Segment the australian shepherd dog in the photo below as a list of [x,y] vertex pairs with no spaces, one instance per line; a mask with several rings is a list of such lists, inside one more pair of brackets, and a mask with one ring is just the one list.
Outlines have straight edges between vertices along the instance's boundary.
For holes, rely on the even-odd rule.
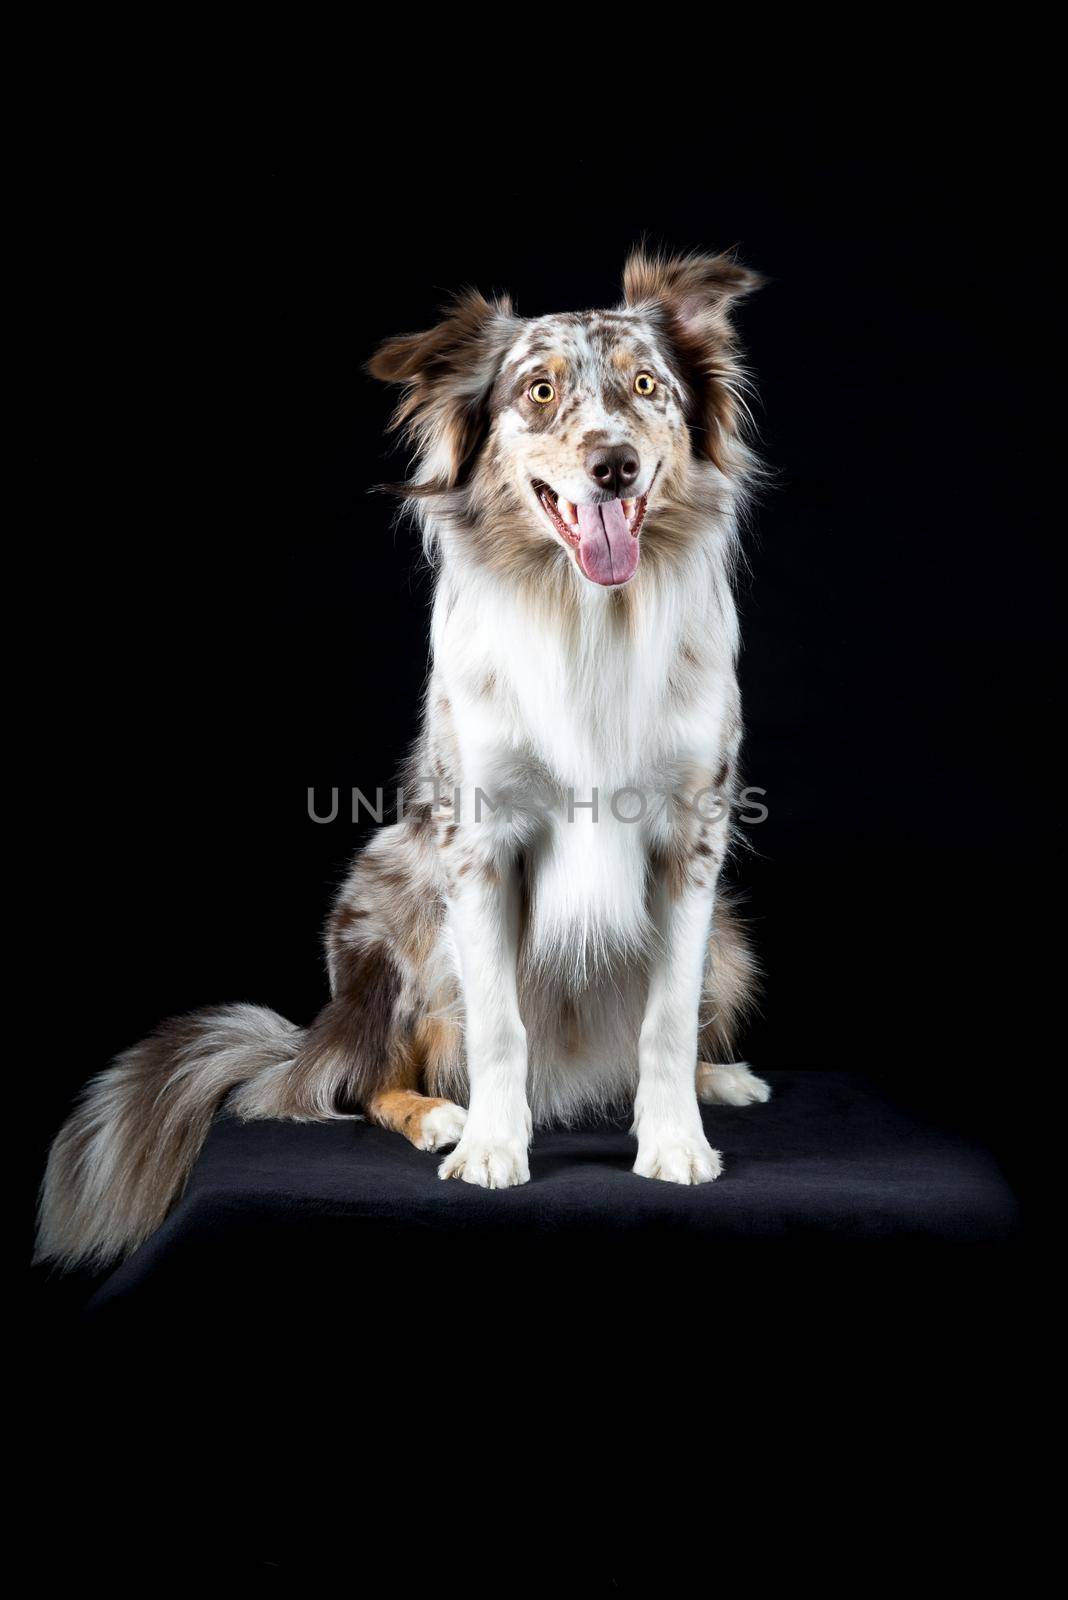
[[439,1176],[494,1189],[528,1182],[532,1127],[632,1105],[638,1176],[685,1185],[714,1181],[722,1162],[706,1137],[699,1104],[765,1101],[769,1088],[732,1056],[732,1039],[753,987],[754,960],[717,882],[731,839],[742,723],[735,667],[739,633],[731,589],[739,520],[757,466],[745,442],[744,382],[731,323],[732,304],[759,281],[729,255],[656,258],[639,251],[625,266],[622,303],[613,309],[521,319],[507,301],[464,292],[431,330],[389,339],[369,364],[373,376],[402,388],[394,421],[413,446],[413,477],[398,489],[419,525],[436,575],[429,688],[399,821],[379,829],[354,863],[336,899],[325,936],[332,998],[306,1030],[246,1003],[173,1019],[91,1081],[52,1149],[42,1192],[39,1257],[100,1267],[128,1252],[158,1226],[181,1190],[219,1106],[240,1118],[324,1119],[357,1114],[442,1157]]

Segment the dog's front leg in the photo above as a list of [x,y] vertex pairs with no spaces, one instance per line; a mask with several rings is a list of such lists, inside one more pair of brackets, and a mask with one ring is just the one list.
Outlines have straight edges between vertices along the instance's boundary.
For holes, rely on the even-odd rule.
[[519,874],[515,864],[502,865],[465,847],[462,834],[450,868],[449,916],[460,957],[470,1095],[468,1116],[461,1140],[439,1168],[439,1176],[492,1188],[512,1186],[529,1180],[528,1151],[531,1123],[526,1091],[527,1071],[526,1033],[519,1012],[516,975],[520,895]]
[[720,859],[726,842],[726,822],[700,827],[658,869],[651,906],[660,941],[651,968],[649,991],[639,1042],[639,1079],[632,1132],[638,1136],[638,1153],[633,1171],[644,1176],[684,1184],[705,1183],[718,1177],[722,1159],[705,1138],[696,1092],[695,1073],[698,1049],[698,1017]]

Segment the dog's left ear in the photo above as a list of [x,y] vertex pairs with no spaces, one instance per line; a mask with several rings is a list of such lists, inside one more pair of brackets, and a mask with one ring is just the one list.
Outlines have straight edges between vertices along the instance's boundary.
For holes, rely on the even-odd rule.
[[487,424],[486,404],[504,355],[518,333],[519,324],[506,297],[489,302],[474,289],[459,294],[447,308],[441,322],[424,332],[387,339],[367,365],[371,374],[382,381],[403,384],[406,390],[392,417],[390,427],[403,430],[419,456],[418,481],[397,487],[401,494],[416,496],[445,492],[460,482],[484,435]]
[[726,253],[717,255],[649,256],[639,249],[630,256],[624,270],[623,285],[626,306],[649,313],[665,332],[691,394],[695,448],[726,473],[730,466],[730,446],[739,429],[737,401],[733,390],[742,374],[736,358],[736,340],[730,312],[733,302],[759,288],[764,280]]

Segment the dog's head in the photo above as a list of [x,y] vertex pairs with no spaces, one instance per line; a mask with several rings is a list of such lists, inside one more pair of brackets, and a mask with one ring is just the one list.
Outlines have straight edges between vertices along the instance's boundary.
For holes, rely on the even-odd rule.
[[418,453],[418,478],[401,492],[439,505],[441,517],[464,529],[479,556],[500,570],[533,569],[567,560],[586,581],[603,586],[626,584],[637,571],[642,544],[668,525],[670,508],[693,502],[693,475],[710,468],[730,480],[743,459],[736,452],[740,380],[729,313],[732,301],[756,287],[759,279],[728,256],[657,258],[635,253],[624,270],[624,305],[612,310],[519,319],[505,299],[490,303],[473,291],[459,297],[435,329],[387,341],[370,362],[374,376],[406,385],[393,425],[404,426]]

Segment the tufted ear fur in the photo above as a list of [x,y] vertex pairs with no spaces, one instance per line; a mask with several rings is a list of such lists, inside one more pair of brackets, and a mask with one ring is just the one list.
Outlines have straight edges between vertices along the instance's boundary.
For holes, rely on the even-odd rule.
[[691,422],[696,450],[728,475],[732,466],[731,447],[739,435],[739,391],[746,378],[737,360],[735,336],[729,313],[733,301],[756,290],[764,280],[728,255],[649,256],[639,249],[630,256],[624,270],[623,285],[626,306],[652,314],[666,331],[692,395]]
[[367,366],[371,374],[382,381],[404,385],[404,393],[391,421],[391,428],[403,430],[419,457],[418,481],[396,487],[399,493],[414,496],[444,492],[458,485],[484,437],[487,424],[486,403],[505,353],[518,334],[519,324],[506,297],[489,303],[475,290],[467,290],[456,296],[437,325],[425,332],[394,337],[382,344]]

